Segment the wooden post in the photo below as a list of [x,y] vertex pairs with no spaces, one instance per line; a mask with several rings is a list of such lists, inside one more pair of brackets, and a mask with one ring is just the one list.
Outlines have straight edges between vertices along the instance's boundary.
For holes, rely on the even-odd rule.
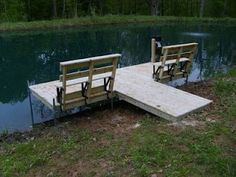
[[109,90],[111,93],[113,91],[114,83],[116,72],[118,60],[118,57],[117,57],[115,58],[114,58],[112,62],[113,68],[111,78],[112,76],[112,80],[110,81]]
[[154,63],[155,63],[157,58],[156,53],[156,41],[153,37],[151,43],[151,62]]
[[89,69],[88,84],[87,93],[86,94],[88,95],[86,95],[88,98],[88,102],[89,104],[90,100],[92,92],[92,82],[93,78],[94,66],[94,61],[92,60],[90,60]]
[[63,66],[62,69],[63,78],[62,85],[63,90],[62,93],[63,93],[62,96],[62,109],[64,110],[65,109],[66,97],[66,86],[67,82],[66,84],[66,78],[67,70],[66,66]]
[[111,109],[113,112],[113,105],[114,99],[113,90],[115,78],[117,66],[119,58],[120,57],[115,57],[117,58],[114,58],[112,62],[113,68],[111,78],[112,76],[112,80],[110,81],[109,88],[110,93],[111,105]]
[[163,76],[165,65],[166,60],[168,53],[168,49],[166,49],[165,51],[164,49],[163,61],[162,59],[161,64],[162,68],[160,69],[159,78],[161,80]]
[[188,63],[187,64],[186,68],[186,72],[190,73],[190,66],[191,68],[193,58],[195,53],[197,49],[197,45],[193,47],[192,52],[189,57],[190,62]]
[[[175,78],[175,76],[177,72],[178,66],[179,65],[179,61],[181,57],[181,55],[183,51],[183,47],[181,47],[178,49],[178,53],[177,53],[176,65],[174,66],[174,71],[173,71],[173,74]],[[176,65],[177,65],[177,66]]]

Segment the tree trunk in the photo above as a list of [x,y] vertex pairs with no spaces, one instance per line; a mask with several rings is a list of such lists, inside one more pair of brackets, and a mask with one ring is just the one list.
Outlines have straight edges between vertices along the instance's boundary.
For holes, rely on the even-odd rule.
[[57,16],[57,1],[56,0],[52,0],[53,2],[53,17],[56,18]]
[[225,16],[226,15],[227,7],[227,0],[224,0],[224,7],[222,16]]
[[166,15],[164,13],[164,7],[165,9],[164,4],[164,0],[161,0],[161,6],[160,4],[161,11],[160,15],[162,16]]
[[27,12],[27,21],[31,21],[31,0],[27,0],[26,6]]
[[93,1],[89,0],[88,9],[88,14],[89,14],[93,16],[96,15],[94,13],[94,9],[93,8],[95,7],[92,7],[92,2]]
[[159,1],[157,0],[151,0],[152,7],[152,11],[151,11],[153,16],[155,16],[159,15],[159,8],[158,10],[159,6]]
[[99,0],[98,3],[98,7],[100,16],[103,15],[103,12],[104,0]]
[[74,18],[78,18],[78,2],[79,1],[75,0],[74,13]]
[[4,7],[4,11],[6,14],[7,10],[7,5],[6,0],[3,1]]
[[62,10],[62,17],[65,18],[65,14],[66,4],[66,0],[63,0],[63,4],[61,5],[63,5]]
[[199,16],[202,17],[203,17],[204,13],[205,1],[206,0],[200,0],[200,7]]
[[159,15],[159,0],[146,0],[147,3],[150,8],[151,12],[152,17],[153,16],[155,16]]

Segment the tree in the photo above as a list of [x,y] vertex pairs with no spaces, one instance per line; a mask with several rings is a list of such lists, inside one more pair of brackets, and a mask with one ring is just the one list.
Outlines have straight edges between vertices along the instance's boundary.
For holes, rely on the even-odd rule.
[[226,15],[227,5],[228,4],[227,0],[224,0],[224,8],[222,14],[222,16],[225,16]]
[[56,0],[52,0],[53,6],[53,17],[56,18],[57,16],[57,1]]
[[199,16],[202,17],[203,17],[204,13],[205,1],[206,0],[200,0],[200,5]]
[[19,21],[46,20],[59,17],[66,18],[70,18],[91,15],[105,15],[109,14],[120,15],[129,15],[131,14],[148,15],[158,16],[156,15],[179,16],[187,16],[210,17],[236,17],[236,0],[0,0],[0,22],[5,21]]
[[78,18],[78,0],[75,0],[74,3],[74,18]]
[[160,15],[159,14],[159,0],[146,0],[146,2],[148,5],[151,11],[151,15],[154,16]]
[[27,11],[26,15],[27,17],[27,21],[31,21],[31,0],[26,0],[26,3],[25,3]]
[[62,5],[62,17],[65,18],[65,14],[66,6],[66,0],[63,0]]

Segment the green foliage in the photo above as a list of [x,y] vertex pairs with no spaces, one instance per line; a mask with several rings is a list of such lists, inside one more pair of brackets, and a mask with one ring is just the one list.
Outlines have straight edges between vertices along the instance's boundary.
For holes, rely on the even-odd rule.
[[[200,12],[200,0],[111,0],[65,0],[51,0],[47,1],[43,0],[2,0],[0,3],[0,21],[22,21],[45,20],[49,20],[55,18],[69,18],[85,16],[96,16],[111,15],[155,15],[152,12],[153,5],[151,5],[152,3],[157,4],[158,15],[163,16],[185,16],[198,17]],[[235,0],[205,0],[203,16],[206,17],[236,17],[236,12],[235,10],[236,4]]]
[[224,25],[232,25],[236,24],[236,19],[234,18],[207,18],[185,17],[173,17],[145,16],[137,16],[131,15],[127,16],[111,15],[108,15],[104,16],[91,16],[93,17],[88,16],[84,17],[68,19],[57,19],[41,21],[24,22],[20,22],[10,23],[11,22],[0,23],[0,31],[28,30],[43,29],[50,29],[70,27],[75,27],[93,25],[119,24],[142,23],[155,23],[164,24],[168,23],[169,24],[173,23],[174,24],[179,23],[183,24],[184,23],[190,23],[194,24],[198,23],[203,24],[209,24],[224,23]]
[[3,21],[20,21],[25,20],[25,13],[24,2],[21,0],[2,0],[4,1],[0,1],[0,22]]

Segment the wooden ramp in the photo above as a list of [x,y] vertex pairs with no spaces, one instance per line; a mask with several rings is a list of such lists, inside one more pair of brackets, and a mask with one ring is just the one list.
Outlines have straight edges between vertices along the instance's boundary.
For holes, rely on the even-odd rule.
[[[128,102],[153,114],[168,120],[175,121],[180,118],[190,113],[206,106],[211,103],[211,100],[206,99],[183,91],[161,83],[155,82],[152,77],[152,63],[147,63],[128,67],[118,69],[117,72],[114,88],[115,92],[120,99]],[[29,87],[33,95],[41,101],[50,108],[53,109],[60,106],[56,103],[53,107],[53,100],[56,96],[56,87],[61,83],[58,81],[54,81],[35,85]]]
[[211,103],[211,101],[201,97],[188,93],[167,85],[157,82],[152,79],[152,63],[147,63],[134,66],[118,69],[117,73],[117,77],[115,83],[115,89],[120,99],[122,99],[153,114],[168,120],[175,121],[194,111],[198,110]]

